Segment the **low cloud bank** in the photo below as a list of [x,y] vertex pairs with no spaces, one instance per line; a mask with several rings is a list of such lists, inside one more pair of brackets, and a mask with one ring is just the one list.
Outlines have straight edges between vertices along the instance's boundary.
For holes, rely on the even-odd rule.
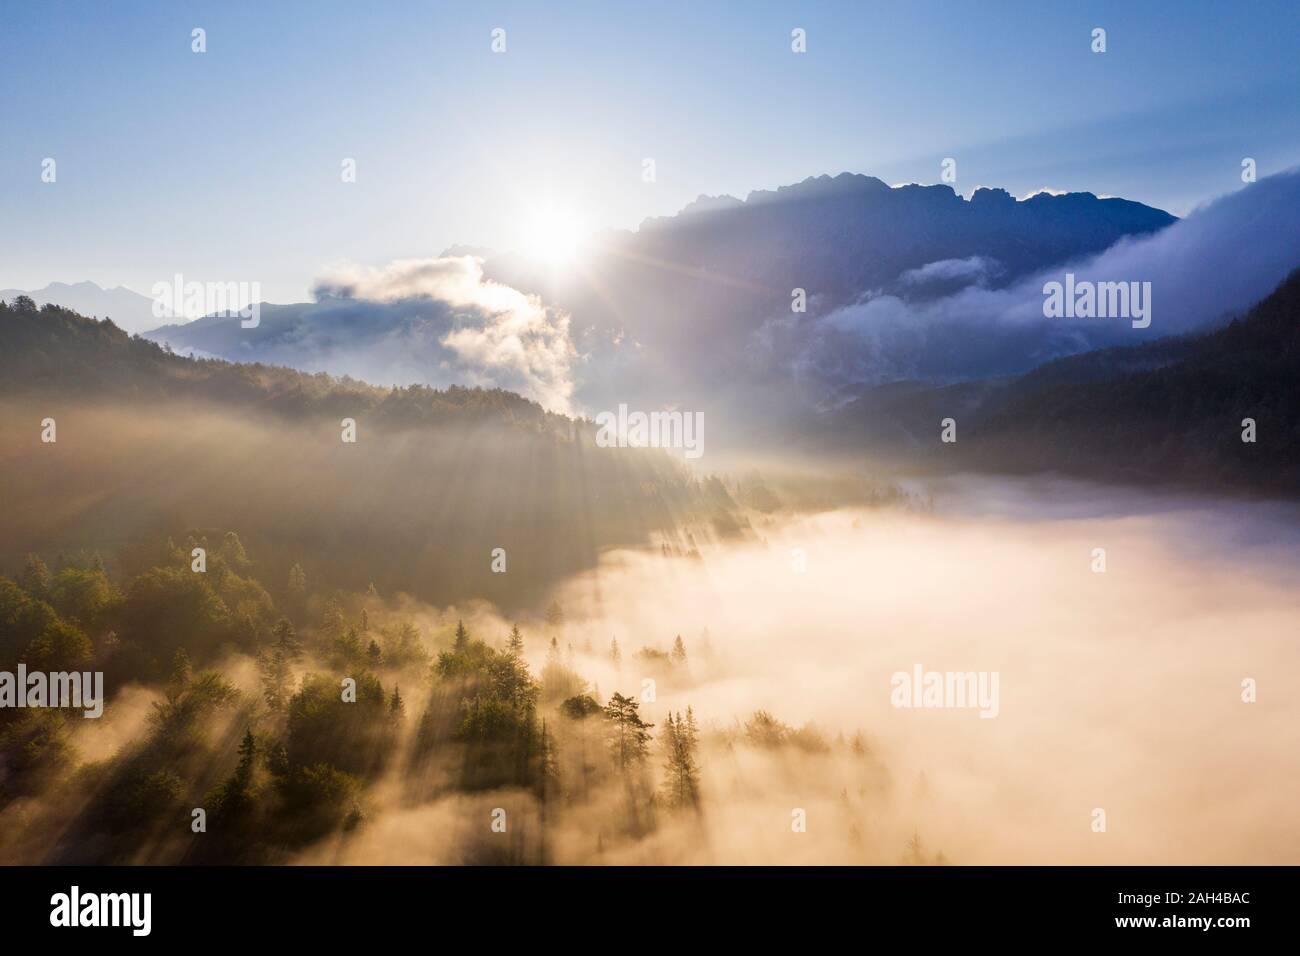
[[[881,294],[814,319],[794,364],[803,374],[821,378],[826,386],[879,382],[908,377],[965,378],[1024,370],[1024,366],[1095,347],[1134,343],[1195,330],[1242,313],[1272,291],[1300,262],[1300,168],[1269,177],[1209,203],[1168,228],[1148,236],[1124,239],[1101,254],[1047,270],[1002,289],[985,288],[981,280],[990,267],[977,259],[938,261],[902,274],[899,284],[920,293],[937,281],[957,283],[963,287],[939,297]],[[1044,283],[1062,281],[1069,272],[1077,282],[1151,283],[1151,326],[1135,329],[1124,318],[1048,319],[1043,315]]]

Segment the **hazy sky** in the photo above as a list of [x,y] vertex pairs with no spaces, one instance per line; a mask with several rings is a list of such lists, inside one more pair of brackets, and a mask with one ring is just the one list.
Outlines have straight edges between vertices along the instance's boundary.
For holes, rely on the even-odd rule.
[[[266,300],[301,300],[321,268],[340,259],[368,263],[435,254],[454,243],[511,247],[538,205],[566,209],[587,228],[632,228],[646,216],[672,213],[701,193],[738,195],[846,169],[900,181],[937,182],[942,158],[956,158],[958,191],[999,184],[1020,195],[1045,187],[1128,196],[1178,213],[1239,186],[1242,157],[1255,157],[1261,176],[1300,163],[1300,99],[1297,95],[1300,3],[961,3],[341,3],[99,3],[6,3],[0,35],[0,115],[6,139],[0,154],[0,289],[86,279],[141,291],[179,271],[188,279],[260,282]],[[807,30],[807,54],[791,53],[790,31]],[[1107,29],[1107,53],[1092,54],[1090,32]],[[343,158],[357,160],[357,183],[340,181]],[[194,27],[206,29],[207,53],[190,52]],[[40,182],[45,157],[57,160],[57,183]],[[493,54],[490,33],[505,28],[507,53]],[[640,180],[645,157],[656,162],[657,182]]]

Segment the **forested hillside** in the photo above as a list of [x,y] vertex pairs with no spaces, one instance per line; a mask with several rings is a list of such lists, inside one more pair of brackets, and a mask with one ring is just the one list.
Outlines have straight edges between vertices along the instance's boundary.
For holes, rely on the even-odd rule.
[[[0,515],[0,570],[14,570],[26,554],[96,548],[113,555],[135,539],[181,535],[194,528],[236,529],[278,581],[298,562],[317,580],[356,591],[374,585],[442,603],[476,597],[517,609],[534,605],[562,577],[593,566],[603,548],[641,545],[685,554],[704,541],[749,534],[743,513],[721,481],[692,473],[679,460],[657,450],[596,448],[593,424],[556,415],[508,391],[475,389],[383,388],[280,368],[183,358],[113,327],[55,307],[39,309],[20,302],[0,307],[0,442],[6,462],[0,490],[9,506]],[[491,570],[495,550],[504,550],[506,573]],[[45,420],[53,420],[55,442],[42,441]],[[354,424],[356,441],[347,443],[345,419]]]
[[109,321],[97,321],[53,304],[38,308],[22,296],[11,303],[0,302],[0,396],[53,395],[65,400],[84,396],[99,401],[112,399],[212,401],[239,408],[242,413],[276,414],[286,418],[334,418],[341,415],[366,416],[372,423],[386,427],[434,425],[444,427],[490,422],[569,436],[574,425],[567,417],[548,414],[541,406],[506,390],[453,387],[443,390],[420,387],[384,389],[351,379],[305,373],[282,367],[182,357],[147,339],[127,334]]
[[[1159,341],[1137,347],[1106,350],[1056,361],[1018,380],[983,408],[958,443],[972,462],[997,470],[1052,469],[1094,478],[1204,487],[1219,490],[1300,496],[1300,275],[1298,271],[1265,300],[1223,329],[1202,336]],[[1254,441],[1243,441],[1247,418],[1254,422]]]
[[[1103,349],[1050,362],[1019,378],[968,382],[937,388],[917,382],[901,382],[865,391],[830,417],[827,424],[834,436],[851,429],[872,452],[906,469],[1012,472],[1054,471],[1102,481],[1174,486],[1229,493],[1300,497],[1300,272],[1296,273],[1245,315],[1210,333],[1157,339],[1138,346]],[[941,443],[941,422],[948,417],[956,421],[956,442]],[[1243,441],[1246,418],[1254,421],[1254,441]]]

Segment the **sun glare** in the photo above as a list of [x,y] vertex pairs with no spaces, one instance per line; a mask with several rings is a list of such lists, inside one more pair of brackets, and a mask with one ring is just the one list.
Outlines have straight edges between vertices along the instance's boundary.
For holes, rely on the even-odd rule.
[[583,223],[570,209],[551,204],[534,208],[527,220],[524,236],[524,252],[532,258],[553,267],[570,266],[577,258],[581,250],[586,233]]

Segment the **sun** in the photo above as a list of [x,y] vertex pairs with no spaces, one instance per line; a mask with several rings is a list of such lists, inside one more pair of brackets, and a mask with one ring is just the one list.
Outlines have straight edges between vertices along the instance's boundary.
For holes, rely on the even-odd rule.
[[577,260],[582,250],[587,233],[584,223],[571,209],[552,203],[544,203],[533,208],[526,219],[523,236],[523,250],[530,258],[554,268],[570,266]]

